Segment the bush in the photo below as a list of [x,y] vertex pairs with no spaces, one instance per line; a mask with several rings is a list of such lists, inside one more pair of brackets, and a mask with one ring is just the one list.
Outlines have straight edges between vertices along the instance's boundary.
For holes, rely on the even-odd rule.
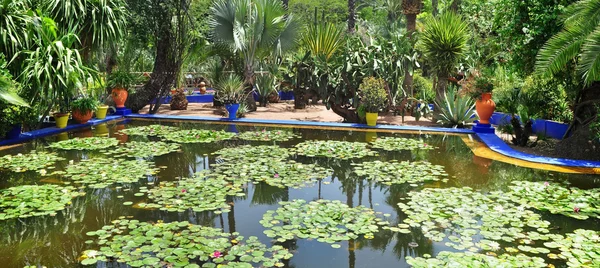
[[530,113],[533,118],[552,120],[560,122],[570,122],[573,117],[572,111],[570,110],[564,83],[555,79],[549,79],[531,76],[526,78],[522,89],[524,93],[528,95],[531,99],[528,104]]
[[376,113],[387,106],[388,101],[388,97],[385,88],[386,84],[384,80],[380,78],[370,77],[364,79],[360,86],[359,90],[361,99],[361,103],[364,107],[367,112],[372,113]]
[[89,97],[83,97],[73,101],[71,105],[73,110],[78,110],[82,113],[85,113],[90,111],[94,111],[98,108],[99,104],[99,103],[96,99]]
[[427,103],[433,103],[435,100],[435,93],[433,89],[433,83],[431,79],[424,77],[419,73],[415,72],[413,78],[414,97],[418,99],[422,100]]

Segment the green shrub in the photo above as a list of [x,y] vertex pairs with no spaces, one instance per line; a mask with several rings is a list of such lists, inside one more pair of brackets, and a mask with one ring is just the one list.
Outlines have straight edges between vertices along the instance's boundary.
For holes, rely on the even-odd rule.
[[361,103],[365,107],[366,112],[375,113],[379,112],[381,109],[385,108],[388,102],[388,97],[385,88],[386,83],[382,78],[369,77],[364,79],[359,88],[360,93]]
[[431,79],[424,77],[419,73],[415,72],[413,76],[413,81],[414,97],[418,99],[422,100],[427,103],[433,103],[435,100],[435,93],[433,89],[433,83]]
[[96,99],[89,97],[83,97],[73,101],[71,105],[73,110],[78,110],[83,113],[89,112],[90,111],[94,111],[98,108],[99,104],[99,103]]
[[552,120],[562,122],[571,122],[573,115],[569,107],[568,97],[565,88],[564,82],[553,79],[542,78],[535,76],[530,76],[525,79],[522,89],[524,93],[528,95],[531,99],[527,105],[531,115],[534,118]]

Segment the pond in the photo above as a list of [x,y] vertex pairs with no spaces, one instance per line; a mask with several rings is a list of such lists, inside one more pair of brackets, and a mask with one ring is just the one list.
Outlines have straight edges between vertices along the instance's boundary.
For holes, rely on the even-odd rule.
[[600,193],[598,176],[566,174],[524,168],[476,157],[462,140],[468,136],[369,132],[199,123],[134,121],[99,126],[72,133],[57,135],[0,151],[0,262],[3,267],[43,266],[52,267],[98,266],[103,267],[149,266],[226,267],[435,267],[481,263],[491,266],[554,267],[580,266],[600,267]]

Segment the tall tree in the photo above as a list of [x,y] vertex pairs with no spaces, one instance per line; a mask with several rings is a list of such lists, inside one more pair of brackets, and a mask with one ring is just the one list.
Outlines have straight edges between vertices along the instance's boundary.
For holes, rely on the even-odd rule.
[[443,103],[448,80],[450,73],[454,70],[460,59],[466,50],[467,42],[469,38],[468,31],[468,25],[460,16],[450,12],[445,12],[437,17],[428,19],[425,24],[424,30],[419,39],[419,45],[422,50],[425,57],[437,75],[436,96],[437,103]]
[[[414,33],[416,29],[416,19],[417,15],[421,12],[422,4],[422,0],[402,0],[402,7],[403,13],[406,18],[406,28],[408,37],[411,38]],[[402,84],[403,88],[406,92],[410,92],[411,97],[413,94],[413,77],[411,72],[408,67],[405,70],[403,85]]]
[[[260,59],[276,54],[280,55],[295,45],[298,26],[292,15],[287,12],[280,0],[217,0],[211,8],[211,17],[209,23],[214,41],[220,45],[227,47],[234,56],[240,58],[243,62],[243,75],[247,89],[252,90],[255,78],[255,70]],[[256,110],[256,104],[250,94],[248,102],[250,112]]]
[[354,0],[348,0],[348,32],[352,33],[355,31],[356,19],[356,1]]

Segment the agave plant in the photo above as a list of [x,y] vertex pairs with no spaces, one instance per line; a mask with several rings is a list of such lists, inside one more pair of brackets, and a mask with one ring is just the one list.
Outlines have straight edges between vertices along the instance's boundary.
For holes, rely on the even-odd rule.
[[452,88],[445,93],[443,104],[436,101],[436,105],[439,109],[439,114],[436,119],[438,123],[445,127],[462,128],[477,119],[476,114],[474,109],[475,107],[474,101],[468,96],[462,96],[456,92],[458,91]]
[[275,76],[269,73],[265,73],[265,74],[258,75],[256,78],[256,89],[259,96],[259,101],[262,107],[266,107],[266,106],[268,102],[268,98],[273,92],[277,92],[276,87],[276,80]]

